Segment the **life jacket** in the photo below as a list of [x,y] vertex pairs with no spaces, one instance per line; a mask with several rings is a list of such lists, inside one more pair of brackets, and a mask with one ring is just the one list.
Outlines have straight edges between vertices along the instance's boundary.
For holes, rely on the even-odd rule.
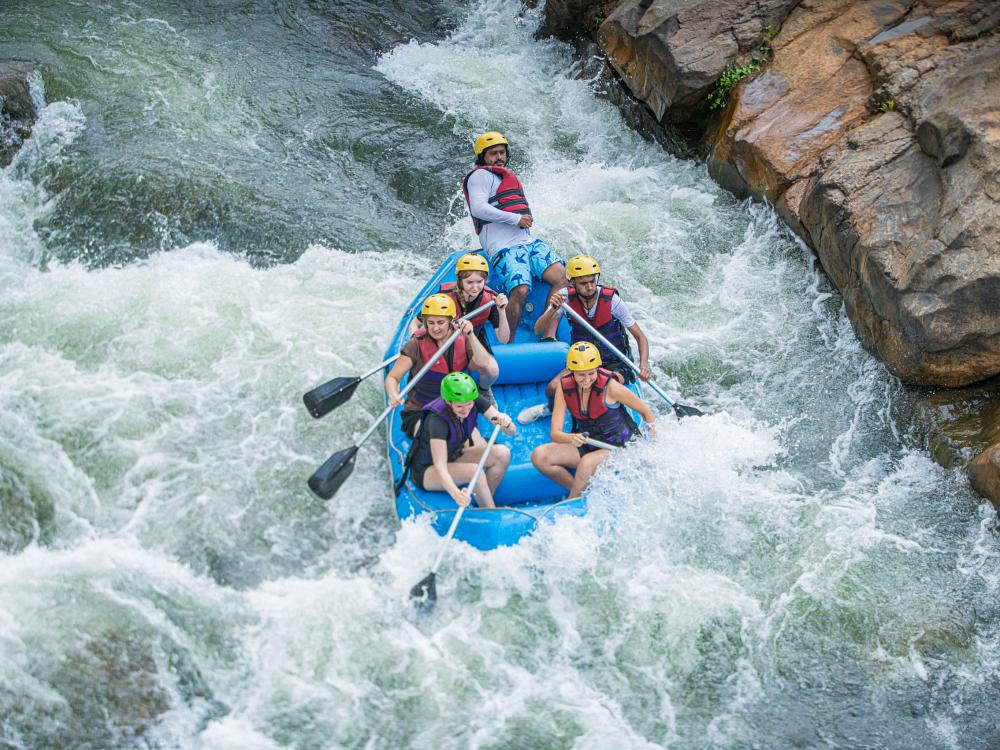
[[577,383],[572,374],[562,377],[560,383],[566,405],[573,419],[573,432],[587,432],[592,438],[618,446],[624,445],[638,429],[624,405],[620,405],[616,408],[609,408],[605,402],[605,394],[609,381],[614,376],[608,371],[599,367],[596,379],[590,391],[586,415],[581,408]]
[[[454,416],[443,398],[439,397],[424,406],[425,415],[422,425],[426,423],[426,413],[432,412],[443,418],[449,426],[449,435],[447,439],[447,445],[449,461],[457,457],[465,446],[472,446],[472,433],[476,427],[478,412],[475,408],[472,408],[466,418],[457,424]],[[431,460],[428,448],[426,456],[414,456],[422,465],[430,465]]]
[[[487,201],[493,206],[501,210],[521,214],[529,214],[530,210],[520,182],[516,175],[510,170],[500,166],[477,166],[463,177],[462,187],[466,202],[471,214],[471,206],[468,189],[468,181],[472,174],[479,170],[487,170],[500,177],[501,181],[495,194]],[[477,234],[481,233],[483,226],[492,222],[472,216],[474,227]]]
[[[467,371],[469,364],[469,360],[464,336],[459,336],[444,355],[436,361],[429,371],[425,374],[413,389],[414,399],[419,408],[439,397],[441,380],[449,373],[459,371]],[[426,328],[413,334],[418,342],[422,359],[425,364],[437,353],[439,347],[427,333]]]
[[[582,317],[590,322],[592,326],[629,359],[631,359],[631,352],[625,328],[618,319],[611,314],[612,298],[617,292],[614,288],[602,286],[599,292],[596,311],[593,319],[589,319],[583,302],[571,285],[567,289],[569,306]],[[571,316],[567,316],[571,329],[571,338],[572,342],[585,341],[593,343],[598,349],[605,366],[621,373],[626,377],[626,382],[633,382],[635,373],[613,353],[586,328]]]
[[454,415],[440,396],[427,403],[423,408],[420,427],[405,458],[403,470],[400,480],[395,484],[395,494],[398,496],[414,465],[428,466],[432,464],[429,441],[423,441],[427,423],[427,415],[432,412],[443,418],[449,427],[449,435],[446,441],[449,462],[457,458],[461,453],[466,443],[471,447],[473,445],[472,434],[477,424],[478,411],[474,407],[465,419],[456,425]]
[[[496,292],[486,285],[478,297],[463,307],[459,297],[457,282],[447,282],[441,284],[438,291],[450,295],[455,302],[457,309],[463,313],[465,308],[473,310],[492,301],[496,296]],[[489,319],[492,307],[479,313],[470,319],[477,336]]]

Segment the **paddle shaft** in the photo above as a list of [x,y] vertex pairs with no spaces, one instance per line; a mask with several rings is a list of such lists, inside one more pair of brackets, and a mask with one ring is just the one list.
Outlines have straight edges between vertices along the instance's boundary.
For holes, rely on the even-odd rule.
[[[611,342],[595,329],[591,323],[570,307],[567,303],[563,303],[562,308],[588,330],[624,363],[632,369],[638,374],[640,370],[639,366],[617,349]],[[650,380],[644,383],[649,386],[671,406],[677,408],[675,403],[654,381]]]
[[587,437],[586,442],[591,445],[599,448],[606,449],[612,451],[616,450],[620,447],[602,441]]
[[[436,353],[432,356],[400,392],[400,399],[404,398],[417,384],[422,378],[445,353],[463,332],[457,329],[438,349]],[[359,447],[370,437],[389,414],[395,406],[388,406],[372,424],[355,446]]]
[[395,362],[399,358],[400,354],[396,354],[369,371],[359,376],[358,375],[359,380],[364,380],[374,374]]
[[[488,455],[500,432],[500,425],[496,425],[493,430],[469,484],[470,492],[470,503],[475,491],[476,483],[483,472]],[[448,543],[454,535],[455,531],[463,513],[468,505],[459,508],[440,547],[431,571],[432,575],[436,573],[442,561]]]

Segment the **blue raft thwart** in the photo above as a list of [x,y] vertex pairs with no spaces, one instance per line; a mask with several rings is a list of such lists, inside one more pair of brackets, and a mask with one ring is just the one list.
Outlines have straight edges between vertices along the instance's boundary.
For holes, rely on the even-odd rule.
[[[580,498],[566,499],[566,490],[538,472],[529,457],[536,446],[549,441],[550,420],[546,418],[530,425],[518,425],[517,435],[500,439],[511,451],[510,466],[495,494],[496,509],[467,508],[454,536],[478,549],[487,550],[516,543],[536,529],[540,523],[564,515],[583,516],[586,512],[586,499]],[[536,282],[528,296],[515,343],[505,345],[497,343],[488,324],[491,345],[499,366],[499,377],[492,389],[499,409],[514,418],[522,408],[544,402],[546,384],[564,367],[569,341],[569,325],[561,320],[556,342],[538,342],[531,328],[539,315],[544,312],[549,286]],[[401,521],[421,514],[431,514],[431,524],[443,537],[458,507],[447,493],[422,490],[408,479],[395,499],[396,514]],[[455,280],[454,269],[457,259],[468,251],[459,251],[448,258],[433,277],[416,296],[403,317],[387,350],[386,358],[396,355],[409,337],[409,326],[426,297],[435,292],[441,283]],[[401,431],[401,409],[395,409],[389,420],[388,453],[390,476],[394,486],[402,476],[405,458],[411,442]],[[492,427],[482,416],[479,421],[479,431],[487,437]],[[630,387],[641,395],[641,386],[637,383]]]

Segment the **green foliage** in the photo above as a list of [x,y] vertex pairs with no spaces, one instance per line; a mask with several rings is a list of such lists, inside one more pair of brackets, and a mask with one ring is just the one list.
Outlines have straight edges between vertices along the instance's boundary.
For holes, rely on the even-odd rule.
[[879,109],[883,112],[887,112],[895,110],[895,104],[894,99],[890,98],[883,101],[879,104]]
[[778,34],[778,30],[774,28],[772,24],[768,24],[764,29],[762,33],[763,38],[768,42],[772,41]]
[[708,97],[710,111],[724,107],[727,101],[729,92],[744,78],[760,69],[760,60],[754,58],[747,64],[740,66],[731,66],[724,71],[718,81],[715,88]]
[[592,21],[592,29],[597,30],[603,23],[605,21],[605,17],[600,15],[595,15]]

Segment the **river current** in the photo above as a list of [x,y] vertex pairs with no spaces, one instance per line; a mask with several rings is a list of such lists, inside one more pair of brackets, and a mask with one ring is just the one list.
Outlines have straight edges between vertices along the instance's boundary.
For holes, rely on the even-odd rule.
[[[764,206],[738,201],[710,181],[703,163],[676,159],[628,128],[566,44],[534,39],[540,13],[511,0],[418,2],[20,2],[0,4],[0,57],[35,61],[40,118],[31,139],[0,177],[0,747],[255,750],[342,748],[988,748],[1000,746],[1000,564],[996,512],[970,490],[961,473],[934,464],[910,411],[912,396],[861,348],[834,290],[809,253]],[[618,455],[594,480],[587,519],[564,519],[514,547],[483,553],[456,543],[438,576],[440,602],[431,617],[416,616],[406,593],[428,570],[440,540],[424,523],[397,524],[379,436],[363,449],[351,479],[329,504],[310,495],[304,480],[333,449],[349,445],[382,409],[376,382],[321,422],[308,417],[299,396],[321,381],[376,365],[406,303],[444,256],[475,241],[458,191],[474,135],[488,128],[506,132],[536,218],[535,231],[566,257],[581,251],[596,256],[649,335],[655,376],[679,401],[699,405],[709,416],[679,422],[662,409],[657,438]]]

